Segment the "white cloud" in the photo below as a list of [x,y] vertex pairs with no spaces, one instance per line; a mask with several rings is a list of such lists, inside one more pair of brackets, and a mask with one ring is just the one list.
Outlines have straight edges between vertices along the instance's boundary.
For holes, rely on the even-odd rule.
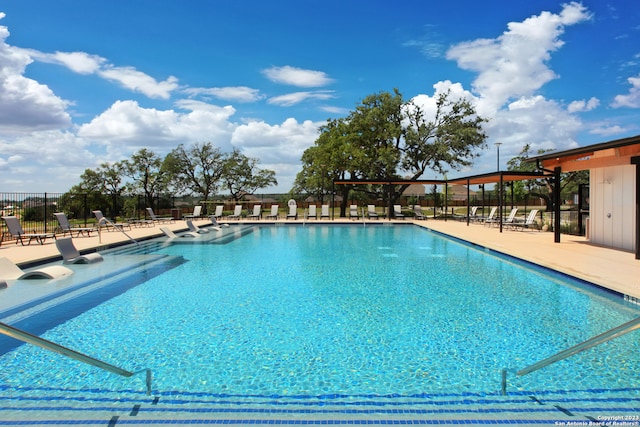
[[185,93],[192,96],[211,96],[228,101],[245,102],[254,102],[263,99],[264,97],[259,90],[244,86],[235,86],[231,87],[198,88],[188,88],[184,90]]
[[41,62],[51,63],[65,66],[66,67],[75,73],[87,75],[96,73],[106,63],[106,59],[96,55],[92,55],[84,52],[57,52],[53,54],[49,54],[30,49],[29,52],[34,59]]
[[[49,87],[24,76],[25,68],[33,61],[28,51],[8,45],[5,40],[9,37],[9,32],[6,26],[0,26],[0,89],[0,132],[8,133],[50,129],[67,128],[71,123],[71,119],[66,110],[68,102],[55,95]],[[4,18],[4,14],[0,14],[0,19]]]
[[291,85],[301,87],[318,87],[327,85],[333,82],[333,80],[327,76],[327,74],[321,71],[309,70],[288,66],[284,66],[282,67],[273,67],[263,70],[262,73],[271,80],[277,83]]
[[484,98],[487,105],[496,110],[510,100],[523,96],[530,96],[543,85],[558,76],[545,64],[550,58],[550,53],[559,49],[564,43],[558,38],[563,34],[565,26],[572,25],[591,18],[591,16],[584,6],[578,3],[573,2],[564,6],[560,14],[545,12],[527,19],[522,22],[512,22],[508,24],[508,30],[495,39],[480,39],[455,45],[447,53],[447,58],[457,61],[458,66],[464,69],[478,72],[478,76],[473,83],[474,91]]
[[640,108],[640,75],[628,78],[627,80],[632,86],[630,89],[628,94],[624,95],[619,95],[615,96],[614,100],[611,106],[615,108],[627,107],[632,108]]
[[172,91],[178,87],[177,78],[170,76],[164,81],[159,82],[150,76],[137,70],[132,67],[107,67],[98,71],[98,75],[106,79],[115,81],[119,83],[123,86],[133,91],[141,93],[151,98],[155,98],[168,99]]
[[321,92],[310,92],[305,91],[292,93],[270,98],[268,101],[269,104],[284,106],[292,106],[308,100],[325,100],[333,98],[335,96],[330,92],[325,91]]
[[608,125],[600,125],[595,127],[589,131],[590,134],[599,135],[604,137],[608,137],[614,135],[619,135],[626,132],[630,131],[630,129],[623,127],[619,125]]
[[598,107],[600,102],[597,98],[593,97],[586,101],[582,100],[574,101],[569,104],[567,108],[568,112],[572,113],[590,111]]
[[107,110],[88,123],[81,126],[78,131],[79,136],[95,143],[108,145],[125,143],[133,151],[138,147],[152,147],[160,153],[164,154],[169,149],[180,143],[189,144],[204,141],[212,142],[223,149],[230,148],[229,142],[231,134],[235,126],[229,122],[229,118],[236,112],[232,107],[218,107],[196,101],[187,100],[178,103],[179,108],[191,110],[187,113],[182,113],[171,110],[160,110],[140,107],[136,101],[117,101]]

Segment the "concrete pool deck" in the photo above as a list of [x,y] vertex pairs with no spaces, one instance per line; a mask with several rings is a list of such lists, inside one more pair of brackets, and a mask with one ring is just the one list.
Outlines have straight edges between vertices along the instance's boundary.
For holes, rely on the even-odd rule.
[[[635,298],[640,299],[640,260],[636,260],[633,253],[590,244],[586,238],[562,234],[560,243],[554,243],[554,235],[549,232],[511,230],[504,228],[502,234],[497,227],[488,227],[481,224],[468,224],[463,221],[450,220],[446,221],[429,219],[425,221],[412,221],[416,224],[434,231],[537,264]],[[24,246],[6,241],[0,247],[0,257],[5,257],[22,267],[60,259],[54,240],[50,239],[41,245],[34,242],[30,245]],[[81,251],[102,250],[110,246],[125,243],[130,239],[122,233],[115,231],[103,231],[100,236],[94,232],[91,237],[73,237],[74,245]],[[159,225],[149,227],[135,227],[125,232],[134,239],[140,240],[163,235]],[[187,227],[183,219],[164,225],[174,231],[186,231]],[[337,219],[333,221],[322,221],[310,220],[307,224],[332,223],[355,223],[347,219]],[[201,227],[211,223],[208,219],[193,221]],[[241,221],[240,223],[247,224],[251,223],[268,224],[274,221]],[[295,221],[276,221],[302,224],[302,220]],[[379,223],[386,220],[366,221],[372,224]],[[411,223],[410,219],[398,223]]]

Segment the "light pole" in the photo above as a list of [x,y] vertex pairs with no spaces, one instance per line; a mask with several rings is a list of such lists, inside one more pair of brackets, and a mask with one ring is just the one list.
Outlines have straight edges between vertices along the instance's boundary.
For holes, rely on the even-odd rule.
[[497,149],[497,171],[500,171],[500,145],[503,143],[499,142],[496,142],[495,145]]

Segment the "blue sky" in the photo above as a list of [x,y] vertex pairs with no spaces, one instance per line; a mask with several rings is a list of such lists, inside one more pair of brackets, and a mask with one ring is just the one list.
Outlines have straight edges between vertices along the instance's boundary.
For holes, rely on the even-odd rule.
[[489,144],[470,170],[449,173],[450,177],[496,170],[496,142],[500,142],[501,168],[528,143],[535,149],[566,149],[640,134],[640,8],[631,0],[569,2],[508,0],[430,2],[422,0],[329,0],[219,1],[135,0],[104,2],[69,0],[4,0],[0,5],[0,191],[36,191],[63,192],[79,182],[80,173],[103,163],[124,160],[144,146],[162,156],[179,144],[210,142],[228,152],[234,147],[260,160],[260,167],[274,169],[279,185],[264,192],[287,192],[300,168],[300,156],[316,140],[318,128],[328,119],[346,116],[366,95],[395,89],[429,110],[437,94],[446,90],[472,101],[480,114],[489,119],[485,128]]

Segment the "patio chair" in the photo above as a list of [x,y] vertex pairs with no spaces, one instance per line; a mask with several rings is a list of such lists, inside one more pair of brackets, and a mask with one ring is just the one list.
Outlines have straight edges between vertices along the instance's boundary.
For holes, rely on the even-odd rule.
[[170,240],[181,238],[192,238],[197,239],[203,237],[199,234],[194,232],[189,231],[189,232],[182,233],[179,235],[176,234],[171,230],[165,227],[160,227],[160,229],[169,239]]
[[62,212],[54,213],[54,214],[59,224],[59,226],[63,233],[63,238],[68,232],[73,238],[73,233],[76,232],[76,237],[86,234],[89,238],[91,232],[96,231],[96,229],[92,227],[71,227],[68,219],[65,213]]
[[92,211],[97,220],[97,224],[98,228],[106,227],[107,231],[111,231],[112,229],[120,231],[124,231],[125,227],[131,230],[131,225],[127,222],[118,223],[110,220],[106,218],[100,210]]
[[9,259],[2,257],[0,260],[0,281],[9,280],[38,279],[59,279],[73,274],[73,270],[61,265],[47,266],[28,271],[24,271]]
[[425,220],[428,218],[424,214],[422,210],[420,205],[414,205],[414,218],[418,220]]
[[358,207],[357,205],[350,205],[349,212],[349,218],[352,219],[357,219],[359,218]]
[[226,223],[220,224],[220,222],[219,224],[215,215],[210,215],[209,218],[211,222],[213,227],[212,228],[218,231],[221,231],[221,227],[230,227],[230,225]]
[[540,230],[536,221],[536,217],[539,211],[538,209],[532,209],[529,213],[524,222],[514,222],[510,224],[511,228],[515,229],[519,229],[521,231],[525,229],[534,228],[539,231]]
[[401,209],[401,205],[394,205],[393,207],[394,213],[393,211],[393,215],[395,218],[399,218],[404,219],[405,217],[404,213],[403,215]]
[[157,223],[174,223],[175,221],[173,217],[171,216],[156,216],[152,208],[148,207],[147,209],[146,207],[147,212],[152,220]]
[[21,226],[20,222],[18,218],[14,216],[3,216],[2,218],[6,223],[9,232],[3,232],[2,237],[0,241],[4,240],[4,235],[8,233],[11,236],[16,239],[16,245],[19,241],[24,247],[24,239],[28,239],[28,245],[30,245],[31,241],[34,240],[40,244],[43,245],[47,238],[56,238],[55,233],[36,233],[35,231],[31,233],[25,233]]
[[288,206],[289,204],[289,211],[286,218],[288,219],[292,219],[297,220],[298,215],[297,208],[297,204],[294,202],[296,201],[289,201]]
[[103,261],[103,257],[99,253],[95,252],[82,255],[75,246],[71,237],[56,239],[56,246],[63,258],[63,264],[78,264],[80,263],[85,264]]
[[242,205],[236,205],[234,209],[234,213],[233,214],[228,216],[228,219],[235,219],[239,220],[241,217],[242,209]]
[[516,222],[516,217],[515,219],[518,209],[519,208],[512,208],[511,212],[509,214],[505,220],[504,218],[503,225],[510,225]]
[[194,224],[192,220],[186,220],[186,224],[190,231],[196,233],[200,234],[204,234],[209,233],[209,229],[203,229]]
[[202,206],[200,205],[196,205],[198,206],[195,206],[192,214],[188,214],[184,216],[185,219],[189,219],[200,218],[202,215]]
[[275,204],[271,206],[271,210],[269,214],[265,217],[268,219],[278,219],[279,204]]
[[320,217],[321,219],[325,218],[329,219],[330,218],[329,205],[324,205],[324,203],[321,207],[321,212]]
[[489,215],[485,218],[482,218],[478,220],[482,222],[484,223],[484,225],[490,224],[497,221],[496,215],[497,211],[498,208],[495,206],[491,208]]
[[379,217],[379,215],[377,214],[375,205],[368,205],[367,208],[367,215],[369,219],[378,219]]
[[223,210],[224,206],[222,205],[217,205],[215,209],[215,211],[213,215],[215,218],[222,218],[223,214]]
[[318,218],[317,207],[315,204],[313,205],[309,205],[308,207],[308,211],[307,218],[311,218],[316,219]]
[[262,216],[261,209],[261,205],[255,205],[254,204],[253,211],[249,216],[250,219],[261,219],[261,214]]

